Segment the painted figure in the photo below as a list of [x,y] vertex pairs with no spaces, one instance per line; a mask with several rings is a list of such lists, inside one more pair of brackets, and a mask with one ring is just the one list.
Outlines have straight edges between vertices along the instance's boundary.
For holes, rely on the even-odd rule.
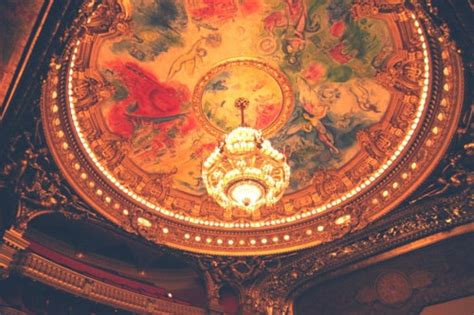
[[285,27],[286,29],[281,42],[282,44],[282,49],[286,56],[287,62],[293,65],[299,62],[298,58],[306,47],[305,38],[305,30],[307,15],[307,9],[304,0],[286,0],[286,7],[285,12],[277,11],[268,16],[264,20],[264,29],[270,33],[274,33],[275,29],[278,28]]
[[169,70],[167,79],[170,80],[178,73],[184,69],[188,75],[193,75],[195,70],[198,65],[203,63],[204,58],[208,52],[206,48],[215,48],[219,46],[221,42],[221,38],[218,33],[214,33],[201,38],[194,43],[189,51],[175,59],[171,65]]
[[[322,92],[316,93],[308,84],[304,79],[300,78],[298,81],[299,93],[299,100],[303,106],[307,113],[303,113],[303,117],[306,122],[294,126],[287,131],[288,136],[294,134],[301,130],[308,132],[316,131],[318,135],[318,139],[334,154],[339,154],[340,152],[334,143],[334,138],[321,121],[321,119],[325,117],[329,109],[329,105],[333,102],[337,92],[329,89],[322,89]],[[325,97],[326,102],[321,102],[321,97]]]

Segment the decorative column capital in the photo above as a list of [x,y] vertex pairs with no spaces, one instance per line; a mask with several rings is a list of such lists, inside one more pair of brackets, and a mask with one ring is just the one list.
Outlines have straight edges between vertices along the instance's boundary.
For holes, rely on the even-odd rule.
[[4,278],[8,277],[13,263],[18,252],[22,251],[29,247],[30,243],[25,239],[23,237],[23,233],[19,231],[14,228],[11,228],[5,232],[1,243],[0,244],[0,277]]

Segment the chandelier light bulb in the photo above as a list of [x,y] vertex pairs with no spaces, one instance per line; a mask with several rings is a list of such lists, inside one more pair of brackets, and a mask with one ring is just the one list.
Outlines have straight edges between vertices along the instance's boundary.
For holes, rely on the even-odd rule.
[[253,181],[238,181],[229,188],[229,194],[232,200],[238,203],[242,206],[247,207],[251,207],[255,205],[265,194],[263,187],[257,182]]

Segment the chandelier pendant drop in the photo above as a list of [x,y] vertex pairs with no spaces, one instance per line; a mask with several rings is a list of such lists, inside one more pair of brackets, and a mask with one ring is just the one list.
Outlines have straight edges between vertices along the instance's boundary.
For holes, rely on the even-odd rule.
[[251,212],[263,206],[270,206],[276,203],[283,195],[289,183],[290,173],[290,168],[286,161],[285,155],[274,149],[269,141],[264,139],[261,131],[245,126],[244,113],[250,102],[244,98],[238,98],[235,102],[235,106],[241,110],[241,126],[235,129],[225,136],[225,138],[203,163],[202,175],[203,181],[209,195],[213,197],[218,204],[226,209],[238,208]]

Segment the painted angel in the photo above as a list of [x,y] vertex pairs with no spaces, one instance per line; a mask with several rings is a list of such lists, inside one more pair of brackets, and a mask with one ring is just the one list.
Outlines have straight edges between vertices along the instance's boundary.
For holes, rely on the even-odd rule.
[[297,83],[299,90],[299,101],[303,106],[306,112],[303,115],[305,122],[296,125],[288,129],[287,134],[292,135],[301,130],[308,132],[315,130],[318,134],[318,138],[333,154],[339,154],[340,150],[334,145],[334,138],[321,121],[321,119],[325,117],[329,108],[329,104],[320,102],[320,97],[308,83],[303,78],[298,78]]

